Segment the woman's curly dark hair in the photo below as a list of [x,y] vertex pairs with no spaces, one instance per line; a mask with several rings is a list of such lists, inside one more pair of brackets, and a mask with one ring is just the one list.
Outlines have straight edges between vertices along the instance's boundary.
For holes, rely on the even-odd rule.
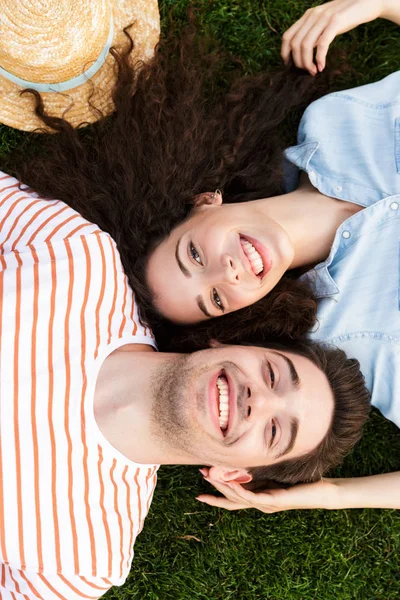
[[225,203],[282,194],[282,153],[287,141],[285,134],[286,118],[296,109],[304,107],[327,90],[328,81],[326,75],[315,79],[292,67],[253,76],[243,76],[242,67],[221,52],[215,43],[200,37],[192,23],[179,37],[173,32],[159,43],[154,58],[146,64],[131,65],[130,56],[133,45],[128,29],[124,31],[131,44],[126,51],[112,50],[118,72],[113,97],[116,110],[112,117],[102,118],[93,126],[73,129],[65,119],[49,117],[44,111],[40,95],[32,91],[36,99],[36,111],[45,125],[57,134],[36,134],[36,150],[27,154],[23,145],[18,152],[2,160],[2,168],[45,197],[61,199],[111,235],[117,243],[125,271],[139,303],[141,318],[153,326],[161,347],[203,345],[205,337],[222,337],[225,329],[227,339],[240,341],[245,328],[257,337],[258,323],[262,319],[262,338],[266,335],[297,337],[303,335],[315,321],[316,303],[311,290],[294,278],[284,277],[274,290],[255,305],[190,329],[167,324],[154,309],[145,278],[146,261],[153,248],[190,214],[193,197],[204,191],[223,190]]

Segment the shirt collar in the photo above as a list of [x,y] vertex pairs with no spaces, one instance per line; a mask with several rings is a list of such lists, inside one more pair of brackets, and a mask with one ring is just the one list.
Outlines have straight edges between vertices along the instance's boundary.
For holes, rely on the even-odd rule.
[[339,288],[330,274],[328,267],[330,261],[328,260],[323,263],[321,263],[311,270],[301,276],[301,280],[310,286],[314,291],[317,298],[332,297],[339,293]]
[[385,220],[398,218],[397,214],[400,209],[400,194],[387,197],[383,199],[379,202],[362,210],[345,220],[338,228],[329,255],[326,260],[320,263],[314,268],[301,276],[301,280],[310,285],[318,298],[328,297],[332,297],[339,293],[340,289],[331,275],[330,268],[339,252],[339,256],[349,246],[353,245],[354,236],[362,234],[367,235],[370,227],[374,228]]
[[311,141],[290,147],[284,151],[284,161],[283,165],[284,171],[284,176],[285,192],[287,193],[293,191],[298,187],[300,170],[308,171],[309,164],[312,158],[319,146],[319,142],[315,141]]
[[[310,162],[319,146],[319,142],[315,141],[311,141],[287,148],[284,153],[284,174],[286,192],[294,191],[298,187],[300,170],[308,172]],[[330,296],[333,296],[339,292],[339,288],[331,276],[328,269],[331,259],[331,253],[328,259],[313,269],[302,275],[301,280],[304,281],[314,289],[318,298]]]
[[367,186],[361,178],[355,178],[345,173],[338,173],[330,169],[324,162],[321,156],[320,142],[313,140],[287,148],[284,152],[283,168],[284,180],[284,191],[288,193],[297,189],[299,182],[300,170],[306,171],[313,186],[326,196],[355,203],[365,207],[370,206],[391,194],[381,190]]

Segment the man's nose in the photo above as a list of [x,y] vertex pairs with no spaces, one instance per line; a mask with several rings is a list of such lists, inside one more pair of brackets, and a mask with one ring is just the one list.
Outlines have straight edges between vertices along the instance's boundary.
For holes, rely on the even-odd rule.
[[225,280],[229,283],[234,284],[239,284],[241,280],[240,267],[239,262],[229,255],[225,254],[222,258],[222,263],[224,271]]
[[272,417],[275,413],[278,407],[279,401],[280,400],[274,392],[266,387],[262,389],[256,388],[248,389],[248,395],[246,404],[247,406],[246,413],[247,417],[251,417],[256,419],[261,416],[266,417]]

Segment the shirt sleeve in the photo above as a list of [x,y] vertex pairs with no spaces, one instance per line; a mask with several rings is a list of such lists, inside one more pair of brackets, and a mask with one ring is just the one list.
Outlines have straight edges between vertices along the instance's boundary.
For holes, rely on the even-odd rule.
[[21,252],[24,248],[38,245],[58,239],[64,239],[72,236],[76,233],[91,233],[99,230],[97,226],[85,220],[81,215],[59,200],[48,200],[38,197],[38,195],[19,183],[16,179],[0,171],[0,253],[4,254],[17,251]]
[[26,570],[20,570],[10,567],[9,565],[1,564],[1,573],[0,594],[1,600],[81,600],[85,599],[92,600],[96,600],[105,594],[112,585],[108,580],[95,577],[85,577],[77,575],[68,576],[61,574],[56,574],[38,573]]

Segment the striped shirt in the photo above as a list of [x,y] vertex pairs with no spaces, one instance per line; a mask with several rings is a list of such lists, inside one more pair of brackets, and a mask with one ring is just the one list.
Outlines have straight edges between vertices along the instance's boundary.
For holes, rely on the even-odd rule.
[[133,555],[133,546],[149,508],[156,481],[157,465],[138,465],[120,454],[102,435],[94,419],[93,400],[97,376],[102,363],[111,352],[128,343],[154,344],[152,336],[139,322],[133,294],[128,285],[115,244],[111,237],[62,202],[42,200],[36,194],[20,190],[15,179],[0,173],[0,584],[0,597],[4,600],[41,599],[49,600],[99,598],[111,585],[121,585],[128,575]]

